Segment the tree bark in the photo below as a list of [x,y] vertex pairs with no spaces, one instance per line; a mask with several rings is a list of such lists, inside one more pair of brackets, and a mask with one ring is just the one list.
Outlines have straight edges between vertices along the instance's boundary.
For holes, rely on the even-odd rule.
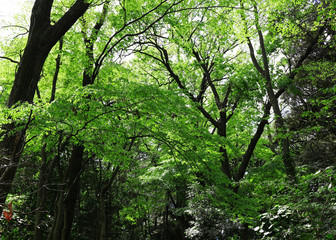
[[42,68],[47,57],[52,48],[71,27],[76,22],[78,18],[82,16],[90,5],[83,0],[77,0],[75,4],[53,25],[50,24],[50,16],[53,0],[36,0],[32,10],[28,40],[16,74],[14,83],[6,106],[11,107],[19,101],[25,101],[32,102]]
[[49,102],[50,102],[54,101],[56,93],[56,88],[59,72],[61,65],[61,51],[63,48],[63,40],[62,37],[59,41],[59,51],[60,51],[57,56],[56,61],[56,65],[55,72],[53,78],[52,88],[50,100]]
[[270,114],[271,103],[270,105],[269,101],[265,106],[264,113],[258,125],[257,129],[248,146],[242,158],[242,161],[240,165],[237,173],[235,177],[235,179],[237,182],[241,180],[244,176],[253,153],[256,146],[263,132],[265,127],[268,122],[268,118]]
[[74,146],[72,151],[72,155],[69,164],[69,171],[68,190],[66,195],[64,198],[64,209],[63,218],[64,216],[62,234],[61,240],[66,240],[70,239],[70,234],[73,222],[75,208],[79,192],[80,186],[80,174],[82,169],[82,165],[84,146]]
[[115,170],[113,172],[111,177],[106,184],[102,186],[100,193],[100,233],[99,240],[104,240],[106,239],[107,223],[106,209],[105,202],[105,197],[109,189],[113,183],[116,177],[120,170],[120,166],[117,166]]
[[54,219],[53,224],[48,236],[48,240],[52,240],[61,239],[62,226],[63,222],[63,207],[64,195],[65,187],[62,183],[62,185],[60,185],[58,189],[58,193],[57,197],[55,201],[54,210]]
[[46,194],[46,189],[44,185],[45,185],[47,178],[47,159],[46,148],[46,144],[44,144],[41,149],[41,156],[42,164],[40,170],[39,188],[37,194],[37,203],[36,205],[37,207],[35,215],[34,239],[35,240],[42,240],[43,238],[43,232],[42,232],[40,224],[41,224],[43,218],[43,214],[42,209],[44,205]]
[[[229,159],[226,148],[225,146],[221,146],[219,150],[222,156],[220,161],[221,163],[221,169],[224,174],[231,180],[232,180],[231,166],[230,165]],[[218,127],[218,132],[217,130],[218,135],[225,138],[227,137],[226,128],[227,121],[226,116],[226,111],[222,111],[224,110],[220,111],[220,117]]]
[[[43,233],[41,229],[41,225],[43,218],[45,215],[43,212],[43,208],[45,207],[45,203],[47,199],[48,193],[49,192],[46,185],[49,183],[56,163],[60,161],[60,159],[59,155],[56,155],[52,161],[50,165],[48,171],[48,166],[47,162],[43,161],[40,171],[40,175],[39,188],[37,195],[37,211],[35,217],[35,225],[34,236],[34,240],[41,240],[45,239],[43,235]],[[45,159],[46,161],[46,156],[45,155]],[[44,154],[43,152],[42,155]]]
[[[1,213],[12,184],[18,165],[24,143],[24,131],[18,132],[14,135],[11,135],[5,138],[4,140],[6,144],[10,143],[9,150],[5,149],[0,152],[3,155],[1,161],[5,163],[1,166],[2,168],[0,179],[0,213]],[[3,146],[0,142],[0,146],[3,147]]]

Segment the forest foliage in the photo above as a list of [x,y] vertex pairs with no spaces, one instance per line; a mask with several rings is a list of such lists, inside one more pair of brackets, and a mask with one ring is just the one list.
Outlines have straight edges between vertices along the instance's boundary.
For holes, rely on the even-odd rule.
[[0,235],[2,239],[64,240],[69,239],[150,239],[154,240],[207,239],[336,239],[336,233],[336,108],[336,3],[332,0],[150,0],[56,0],[36,0],[28,2],[13,22],[2,23],[7,33],[1,35],[0,52],[0,213]]

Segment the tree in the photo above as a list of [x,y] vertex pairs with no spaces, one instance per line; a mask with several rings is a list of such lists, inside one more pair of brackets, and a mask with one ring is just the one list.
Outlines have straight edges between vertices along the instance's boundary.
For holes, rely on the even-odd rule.
[[[70,8],[55,24],[51,24],[51,11],[53,4],[53,0],[42,1],[42,0],[35,1],[31,16],[28,40],[16,74],[14,82],[8,101],[7,106],[10,108],[18,102],[32,102],[34,97],[38,81],[45,61],[52,48],[77,20],[88,8],[90,3],[83,0],[76,1]],[[7,158],[8,166],[2,173],[0,180],[1,185],[0,192],[0,206],[4,204],[12,183],[21,154],[21,150],[24,145],[24,137],[26,128],[13,134],[11,131],[15,128],[13,123],[4,127],[7,133],[3,138],[0,145],[1,149],[2,157]]]
[[[245,23],[245,29],[247,42],[250,52],[251,60],[255,68],[262,76],[265,80],[265,85],[270,102],[275,115],[275,119],[277,132],[280,142],[283,162],[288,176],[291,181],[296,182],[295,164],[290,152],[290,141],[288,135],[288,131],[283,118],[278,99],[274,91],[274,87],[275,81],[271,78],[287,78],[287,84],[296,76],[297,71],[312,52],[313,49],[319,40],[325,30],[325,22],[318,23],[318,28],[314,36],[309,39],[308,45],[295,60],[288,60],[288,64],[293,64],[293,67],[289,66],[287,69],[290,71],[281,74],[283,75],[271,74],[272,70],[269,63],[269,56],[276,51],[277,45],[276,41],[280,38],[278,29],[271,33],[276,35],[274,36],[268,36],[275,38],[273,48],[267,48],[265,42],[265,38],[263,34],[263,29],[260,22],[260,18],[264,16],[262,14],[259,10],[257,1],[252,1],[252,5],[254,14],[252,21],[254,21],[254,30],[257,34],[259,45],[261,52],[261,57],[262,65],[260,65],[255,55],[253,44],[249,36],[254,34],[249,32],[250,26],[247,20],[246,15],[242,14],[242,19]],[[285,89],[287,85],[283,83],[281,87]],[[245,7],[243,3],[242,5],[243,9]],[[290,62],[296,62],[294,64]],[[273,40],[267,39],[269,41]]]
[[[152,65],[156,72],[150,74],[159,84],[163,85],[162,80],[168,75],[173,83],[192,101],[194,106],[202,113],[209,125],[205,124],[209,131],[216,132],[220,137],[219,145],[221,170],[230,180],[239,182],[244,176],[254,150],[262,134],[270,112],[270,103],[265,104],[262,116],[258,116],[253,120],[255,131],[248,136],[243,143],[239,143],[239,147],[234,147],[234,135],[229,136],[227,132],[234,133],[229,127],[236,124],[229,124],[233,121],[240,121],[238,124],[249,125],[241,119],[235,118],[236,112],[247,111],[260,111],[248,104],[249,100],[260,102],[264,89],[254,89],[255,84],[260,85],[259,81],[254,73],[244,66],[235,68],[235,64],[243,59],[239,56],[241,52],[236,52],[240,44],[238,38],[232,37],[234,32],[234,26],[229,24],[226,20],[234,15],[232,9],[234,5],[216,6],[207,3],[198,7],[196,11],[189,10],[182,13],[178,13],[165,21],[165,25],[153,28],[152,33],[144,40],[139,42],[138,52],[153,60],[147,60]],[[164,71],[163,76],[157,74],[158,69]],[[236,158],[240,160],[236,166],[233,160]],[[163,29],[171,29],[167,34]],[[237,148],[245,148],[242,152]],[[148,70],[143,67],[147,75]],[[213,9],[220,8],[217,12]],[[179,19],[182,23],[173,19]]]
[[[195,239],[206,238],[227,239],[232,238],[245,239],[273,237],[288,238],[332,238],[336,234],[333,227],[334,185],[334,169],[328,166],[333,163],[334,129],[334,38],[335,24],[332,17],[335,9],[332,1],[237,1],[160,0],[156,1],[90,1],[89,6],[76,23],[51,46],[52,30],[77,1],[57,1],[36,1],[33,13],[47,5],[51,10],[43,19],[49,18],[50,26],[45,27],[51,35],[45,37],[42,25],[31,24],[31,29],[40,29],[41,35],[28,38],[28,43],[38,38],[50,50],[42,56],[35,54],[40,59],[45,56],[36,85],[28,100],[27,93],[10,107],[2,106],[0,113],[2,128],[2,152],[6,150],[9,155],[1,155],[0,175],[5,176],[11,156],[18,162],[4,208],[7,218],[0,218],[0,235],[9,239]],[[18,35],[10,42],[2,41],[1,78],[2,103],[18,94],[7,85],[15,77],[15,64],[23,61],[25,35]],[[16,149],[8,149],[8,140],[17,141]],[[325,154],[316,154],[317,149],[325,149]],[[32,15],[32,23],[40,16]],[[42,44],[35,47],[42,51]]]

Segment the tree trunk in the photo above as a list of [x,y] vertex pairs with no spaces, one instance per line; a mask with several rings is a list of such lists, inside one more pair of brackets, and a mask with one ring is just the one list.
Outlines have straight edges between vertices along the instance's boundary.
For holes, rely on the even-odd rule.
[[61,51],[63,48],[63,40],[62,37],[59,41],[59,52],[55,61],[56,61],[56,65],[55,72],[53,78],[52,88],[51,95],[49,103],[50,101],[50,103],[54,101],[56,93],[56,88],[59,72],[61,65]]
[[[231,180],[232,180],[232,176],[230,164],[228,154],[227,156],[227,151],[225,146],[221,146],[219,150],[222,156],[221,157],[221,169],[224,174]],[[226,138],[227,134],[226,133],[226,126],[227,122],[226,117],[226,113],[225,111],[221,111],[220,114],[219,124],[217,134],[222,137]]]
[[105,196],[100,195],[100,229],[99,240],[104,240],[106,239],[107,221],[106,213],[105,200]]
[[[1,164],[2,169],[0,179],[0,213],[1,213],[12,184],[19,162],[20,157],[24,143],[24,131],[20,132],[17,132],[15,135],[5,136],[4,140],[0,143],[0,147],[2,148],[0,152],[1,156]],[[6,148],[3,148],[4,144]],[[10,146],[6,146],[7,144]]]
[[63,185],[61,185],[58,190],[58,194],[56,199],[55,201],[55,205],[54,210],[55,208],[54,215],[54,219],[53,224],[48,236],[48,240],[62,239],[61,238],[62,227],[63,219],[63,205],[65,186]]
[[45,214],[43,213],[43,209],[47,198],[48,192],[46,186],[49,182],[51,178],[56,163],[60,161],[59,155],[55,156],[51,163],[49,167],[49,171],[47,173],[48,167],[47,162],[43,162],[40,171],[40,175],[39,190],[37,194],[37,211],[35,217],[35,225],[34,240],[41,240],[45,239],[43,236],[41,228],[40,230],[40,225]]
[[47,178],[47,161],[46,148],[46,144],[42,145],[41,154],[42,164],[40,170],[39,188],[37,194],[37,208],[35,216],[34,238],[34,240],[42,240],[43,238],[43,233],[40,225],[42,221],[44,215],[42,210],[45,202],[46,194],[46,189],[44,185],[45,185]]
[[82,165],[84,146],[74,146],[72,151],[72,155],[70,159],[69,166],[69,171],[68,190],[66,195],[64,198],[64,212],[63,217],[64,215],[62,234],[62,240],[69,240],[73,221],[75,209],[80,187],[80,174],[82,169]]
[[105,201],[105,197],[109,189],[113,183],[116,177],[120,170],[120,166],[117,166],[115,170],[113,172],[111,177],[106,184],[103,185],[100,192],[100,230],[99,239],[101,240],[105,240],[106,238],[107,223],[106,210]]
[[83,0],[77,0],[75,4],[66,12],[58,22],[53,25],[50,24],[50,16],[51,8],[53,4],[53,0],[36,0],[32,11],[31,18],[28,41],[23,55],[20,62],[18,70],[16,74],[15,79],[9,98],[7,106],[10,107],[20,101],[24,101],[33,102],[34,95],[44,63],[51,49],[71,27],[77,20],[81,16],[82,16],[89,6],[90,5]]

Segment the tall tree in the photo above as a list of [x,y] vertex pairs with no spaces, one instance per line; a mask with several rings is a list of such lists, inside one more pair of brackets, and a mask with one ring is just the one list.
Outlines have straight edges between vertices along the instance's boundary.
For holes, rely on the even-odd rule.
[[[54,218],[54,224],[51,232],[50,230],[48,239],[69,239],[75,213],[75,209],[80,190],[80,179],[83,169],[83,161],[85,157],[84,153],[85,149],[81,143],[72,145],[71,155],[67,172],[63,181],[65,187],[58,194],[56,205],[57,205]],[[106,1],[103,6],[103,10],[91,32],[91,36],[87,36],[87,28],[85,25],[84,17],[82,17],[82,23],[84,23],[84,29],[82,30],[84,43],[85,43],[85,54],[87,61],[84,66],[82,84],[83,87],[94,84],[94,80],[92,77],[92,70],[94,62],[94,54],[93,52],[95,43],[98,37],[99,32],[105,21],[109,7],[110,1]]]
[[[274,78],[285,78],[292,80],[303,63],[312,52],[313,48],[317,43],[325,29],[325,23],[319,24],[319,27],[315,34],[310,40],[307,46],[296,61],[293,67],[289,66],[288,68],[291,72],[285,72],[278,76],[272,75],[272,70],[269,61],[270,56],[275,50],[270,46],[266,46],[265,38],[263,32],[263,28],[260,20],[263,16],[258,7],[258,2],[254,0],[252,1],[253,15],[254,19],[251,20],[254,24],[254,28],[257,34],[257,38],[261,52],[261,57],[262,65],[260,65],[255,55],[254,47],[249,34],[249,28],[253,25],[248,23],[246,15],[242,14],[242,19],[245,25],[247,44],[249,48],[251,60],[255,68],[262,76],[265,80],[265,88],[266,88],[268,97],[275,115],[276,128],[280,143],[282,159],[289,179],[294,182],[296,182],[296,177],[295,164],[290,152],[290,140],[288,134],[288,130],[284,120],[278,99],[275,93],[275,82]],[[280,87],[287,88],[290,81],[287,80],[287,87],[286,84]],[[244,10],[245,6],[241,0],[241,5]],[[284,89],[280,89],[283,93]],[[278,35],[273,38],[279,37]]]
[[[253,128],[254,133],[250,132],[249,139],[245,139],[244,143],[237,147],[233,144],[234,140],[230,127],[232,121],[242,121],[238,124],[245,124],[242,119],[235,118],[236,112],[242,112],[247,105],[251,110],[259,106],[252,106],[247,102],[252,101],[261,102],[263,88],[255,89],[255,85],[259,86],[259,81],[253,72],[243,67],[235,68],[237,62],[245,60],[239,56],[242,52],[238,50],[239,45],[239,39],[233,36],[234,28],[233,24],[228,24],[228,19],[234,16],[234,3],[230,4],[217,6],[212,3],[207,3],[195,11],[189,10],[178,14],[180,17],[178,21],[171,18],[165,21],[166,25],[153,28],[152,33],[144,40],[139,42],[138,52],[152,60],[147,60],[157,72],[158,68],[164,72],[162,77],[155,72],[149,73],[158,83],[164,85],[167,74],[175,85],[182,90],[183,94],[193,102],[196,107],[209,123],[204,126],[220,136],[219,146],[221,171],[231,180],[239,182],[244,176],[254,151],[267,123],[270,112],[271,103],[266,103],[258,120],[250,119],[255,124]],[[164,29],[170,29],[168,38]],[[143,68],[145,73],[149,72],[148,68]],[[239,159],[238,164],[234,163],[235,158]],[[241,151],[236,149],[245,148]],[[220,9],[217,13],[215,9]]]
[[[51,12],[54,0],[36,0],[33,7],[31,14],[29,33],[28,40],[16,74],[14,82],[8,101],[7,106],[10,107],[19,102],[32,102],[34,97],[37,86],[45,60],[53,47],[60,39],[71,27],[75,23],[79,17],[83,15],[90,5],[89,1],[81,0],[77,0],[70,8],[55,24],[51,24]],[[0,144],[1,157],[6,158],[8,163],[6,168],[0,177],[0,209],[2,212],[2,207],[5,202],[12,183],[24,144],[25,129],[19,131],[14,134],[12,133],[15,123],[4,126],[7,132]]]

